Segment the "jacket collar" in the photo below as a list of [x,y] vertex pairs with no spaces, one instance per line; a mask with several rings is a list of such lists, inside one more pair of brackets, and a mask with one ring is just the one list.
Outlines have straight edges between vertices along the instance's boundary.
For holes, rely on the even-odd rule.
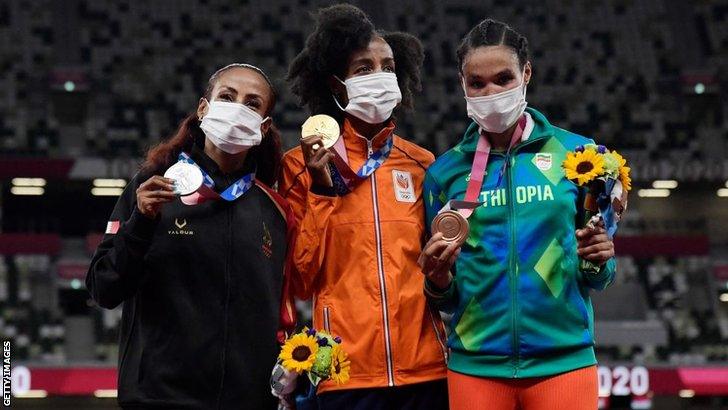
[[[358,133],[349,120],[345,118],[344,121],[342,134],[348,151],[357,154],[361,154],[366,157],[368,154],[368,139]],[[387,140],[393,133],[396,126],[394,120],[390,120],[385,127],[384,127],[372,138],[371,143],[372,149],[375,151],[383,146]]]
[[[527,140],[519,142],[515,147],[516,150],[522,145],[553,136],[553,127],[542,113],[530,107],[525,109],[533,121],[533,128]],[[472,121],[465,132],[459,145],[462,152],[474,152],[476,151],[478,139],[480,135],[480,128],[476,122]]]
[[[225,183],[231,183],[241,178],[245,175],[255,170],[256,166],[256,161],[248,150],[248,154],[241,169],[226,175],[220,169],[217,163],[204,152],[204,148],[201,144],[196,142],[189,153],[191,158],[197,163],[197,165],[212,177],[216,184]],[[221,187],[222,190],[228,187]]]

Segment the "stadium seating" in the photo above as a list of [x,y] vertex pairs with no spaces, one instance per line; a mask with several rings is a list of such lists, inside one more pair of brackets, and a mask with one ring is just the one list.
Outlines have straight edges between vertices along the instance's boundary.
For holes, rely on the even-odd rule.
[[[27,5],[11,1],[0,6],[0,44],[7,57],[0,66],[0,87],[9,92],[0,101],[0,152],[34,154],[139,155],[146,146],[169,134],[182,116],[194,108],[209,74],[222,65],[238,60],[260,65],[275,79],[282,97],[275,118],[285,136],[287,147],[295,143],[298,128],[306,115],[297,106],[282,79],[293,56],[300,50],[311,23],[307,12],[323,1],[289,1],[245,2],[237,8],[221,1],[181,0],[172,7],[153,1],[133,4],[109,0],[77,2],[77,9],[46,0]],[[708,156],[707,147],[715,138],[725,141],[725,105],[701,111],[715,114],[704,118],[689,108],[706,102],[691,102],[692,91],[681,93],[695,64],[706,62],[716,70],[706,77],[715,84],[725,83],[728,44],[725,6],[704,1],[694,7],[664,0],[609,1],[599,4],[574,2],[569,13],[549,13],[552,2],[484,1],[475,6],[470,1],[411,2],[383,1],[360,3],[380,27],[412,32],[423,40],[427,51],[424,73],[424,89],[417,101],[417,112],[403,116],[400,125],[407,136],[437,152],[442,152],[460,136],[466,120],[454,53],[460,37],[485,15],[505,20],[529,37],[535,74],[527,95],[530,104],[545,111],[557,125],[592,136],[611,146],[640,152],[648,157],[667,147],[695,157]],[[709,104],[712,83],[706,83],[705,95]],[[683,41],[696,42],[684,48]]]

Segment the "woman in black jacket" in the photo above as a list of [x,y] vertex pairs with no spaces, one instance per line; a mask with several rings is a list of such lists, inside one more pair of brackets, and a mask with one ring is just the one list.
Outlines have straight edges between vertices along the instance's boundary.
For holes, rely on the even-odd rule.
[[[85,283],[98,305],[111,309],[123,303],[119,356],[119,404],[124,408],[164,407],[182,409],[276,408],[267,382],[278,351],[277,332],[294,324],[285,275],[292,219],[286,202],[266,186],[275,183],[281,155],[280,138],[269,117],[276,103],[273,86],[261,69],[245,64],[232,64],[221,69],[212,76],[195,112],[184,119],[175,135],[150,150],[140,172],[130,182],[114,208],[105,235],[92,260]],[[159,176],[178,161],[197,166],[205,178],[202,188],[191,195],[179,197],[175,181]]]

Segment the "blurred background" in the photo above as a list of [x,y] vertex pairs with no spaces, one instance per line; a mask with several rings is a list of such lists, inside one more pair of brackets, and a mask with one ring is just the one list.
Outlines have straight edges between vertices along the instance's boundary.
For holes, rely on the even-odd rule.
[[[380,29],[406,31],[418,36],[425,45],[424,90],[416,99],[416,112],[400,117],[399,133],[440,155],[460,138],[467,122],[454,54],[461,37],[485,16],[506,21],[529,38],[534,72],[527,96],[530,105],[544,112],[555,125],[595,138],[600,143],[619,150],[631,163],[635,185],[616,243],[620,271],[612,288],[594,295],[600,379],[600,407],[606,409],[728,409],[728,69],[728,1],[615,0],[611,1],[544,0],[430,0],[420,1],[371,0],[356,2]],[[91,301],[83,282],[90,258],[121,190],[135,172],[146,148],[170,134],[186,113],[194,109],[210,74],[231,61],[258,64],[273,78],[281,97],[273,118],[282,131],[286,149],[295,146],[306,112],[299,108],[283,81],[289,61],[299,52],[312,25],[309,12],[331,1],[111,0],[1,0],[0,9],[0,337],[12,342],[13,408],[115,409],[119,310],[102,310]]]

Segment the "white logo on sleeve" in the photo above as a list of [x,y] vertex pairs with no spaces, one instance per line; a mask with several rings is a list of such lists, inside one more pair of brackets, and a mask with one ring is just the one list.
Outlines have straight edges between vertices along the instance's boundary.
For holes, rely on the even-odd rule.
[[392,171],[393,179],[393,184],[395,195],[397,201],[414,203],[416,201],[416,197],[414,189],[414,186],[410,172],[395,170]]

